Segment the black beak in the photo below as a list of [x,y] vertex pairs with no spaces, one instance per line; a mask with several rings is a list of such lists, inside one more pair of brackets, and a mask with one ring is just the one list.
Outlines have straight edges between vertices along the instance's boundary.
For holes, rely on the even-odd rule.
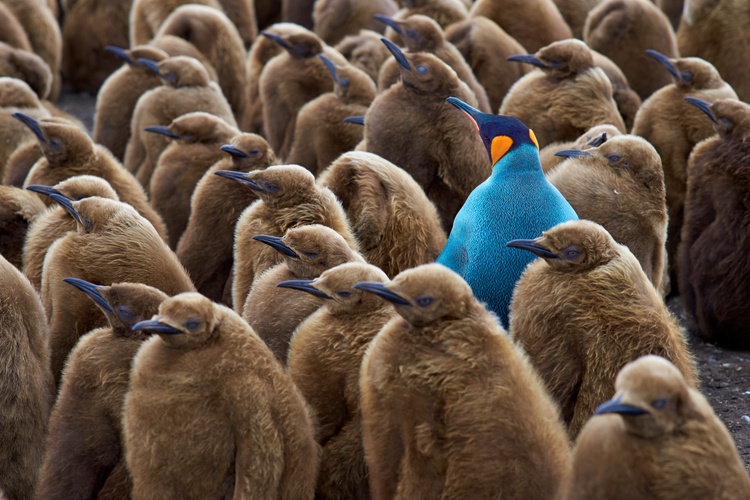
[[606,142],[608,138],[606,132],[603,132],[602,134],[590,140],[587,145],[592,148],[598,147],[602,144]]
[[325,299],[331,299],[330,296],[310,285],[316,280],[287,280],[280,282],[276,285],[278,287],[294,289],[306,292],[318,297]]
[[554,156],[567,158],[576,157],[591,157],[592,155],[585,151],[579,150],[562,150],[555,153]]
[[152,60],[144,58],[140,58],[136,61],[143,66],[149,69],[159,76],[162,77],[162,75],[158,66],[158,63]]
[[88,230],[92,229],[92,225],[90,221],[84,217],[81,217],[77,210],[73,206],[71,200],[64,196],[60,194],[53,193],[49,195],[49,196],[66,210],[77,222],[83,226]]
[[409,71],[412,71],[411,65],[406,58],[404,54],[399,47],[389,40],[385,38],[381,38],[382,43],[384,43],[388,49],[393,55],[396,60],[401,66],[403,68]]
[[134,64],[134,62],[125,49],[120,48],[115,46],[107,45],[105,47],[105,51],[110,53],[116,56],[121,59],[125,62],[130,65]]
[[692,97],[688,96],[683,98],[688,102],[696,107],[705,113],[714,123],[718,123],[711,109],[711,103]]
[[365,122],[365,116],[350,116],[345,118],[344,118],[343,122],[346,123],[356,124],[359,125],[364,126]]
[[264,191],[258,184],[251,180],[246,177],[246,173],[227,170],[219,170],[215,172],[215,176],[216,175],[237,181],[246,185],[255,191],[264,192]]
[[18,112],[14,112],[11,116],[17,119],[26,125],[36,136],[40,142],[45,143],[47,142],[37,120],[32,117],[25,114]]
[[99,290],[100,286],[77,278],[64,278],[63,281],[77,288],[87,294],[91,298],[103,309],[110,314],[114,314],[113,310],[105,298],[100,294]]
[[400,35],[403,35],[402,30],[398,23],[390,17],[380,14],[376,14],[372,17],[390,27]]
[[604,403],[597,408],[594,415],[608,414],[615,413],[623,415],[630,415],[634,416],[646,414],[649,412],[634,406],[621,403],[621,395],[609,401]]
[[531,252],[538,256],[543,258],[554,259],[559,259],[559,257],[544,247],[538,244],[533,240],[516,239],[511,241],[506,244],[507,247],[523,249]]
[[322,54],[319,54],[318,57],[324,62],[332,76],[335,84],[339,82],[336,68],[333,62]]
[[41,194],[47,196],[51,196],[51,194],[57,194],[63,196],[62,194],[51,186],[39,185],[33,184],[35,185],[30,185],[26,187],[27,190]]
[[145,131],[162,135],[170,138],[175,140],[180,139],[180,136],[174,133],[170,130],[168,126],[156,125],[152,126],[143,127]]
[[272,40],[278,44],[285,49],[290,50],[291,48],[287,42],[281,37],[278,35],[264,31],[263,31],[259,33],[267,38]]
[[248,158],[249,155],[237,148],[229,144],[225,144],[220,147],[220,150],[225,152],[236,158]]
[[509,61],[518,62],[529,64],[543,69],[549,69],[549,67],[543,63],[532,54],[527,54],[523,55],[518,55],[510,56],[506,59]]
[[665,66],[672,76],[677,79],[682,79],[674,66],[671,62],[669,57],[657,51],[650,49],[646,50],[647,55],[648,55]]
[[139,322],[130,327],[132,331],[144,331],[152,333],[160,334],[175,335],[184,334],[184,332],[166,324],[162,323],[157,319],[152,319]]
[[284,255],[295,259],[299,259],[299,255],[283,243],[283,239],[281,237],[266,235],[256,235],[251,238],[258,241],[259,241],[268,245],[272,247]]
[[411,303],[402,297],[386,288],[384,283],[378,282],[360,282],[353,285],[354,288],[375,294],[392,303],[398,305],[411,306]]
[[451,96],[446,99],[446,101],[463,112],[472,122],[477,131],[480,129],[479,124],[484,113],[475,108],[456,97]]

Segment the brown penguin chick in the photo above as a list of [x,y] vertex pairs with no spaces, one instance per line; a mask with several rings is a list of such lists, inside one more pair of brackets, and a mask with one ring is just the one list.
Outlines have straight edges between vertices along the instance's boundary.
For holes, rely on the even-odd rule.
[[747,141],[750,136],[750,106],[742,102],[728,99],[719,99],[713,105],[695,100],[716,122],[714,126],[718,134],[696,145],[689,158],[687,175],[688,179],[682,235],[678,256],[679,262],[679,291],[684,308],[696,320],[698,333],[706,339],[731,348],[750,349],[750,337],[746,328],[749,318],[746,305],[750,290],[748,286],[748,270],[744,259],[748,252],[746,212],[750,179],[746,167],[750,152]]
[[6,4],[0,1],[0,41],[4,42],[14,47],[29,51],[33,51],[31,44],[24,28],[12,11]]
[[41,99],[45,99],[50,93],[52,82],[52,73],[45,61],[32,51],[17,48],[0,41],[0,76],[12,77],[25,81],[37,95]]
[[176,254],[192,278],[198,291],[215,302],[222,302],[231,307],[231,287],[225,292],[226,285],[229,280],[232,268],[234,232],[237,221],[246,207],[258,199],[254,191],[239,183],[225,181],[219,176],[226,176],[228,171],[242,173],[265,168],[275,163],[275,156],[265,140],[256,134],[239,134],[220,149],[229,155],[212,166],[197,184],[190,202],[190,217],[186,228],[177,246]]
[[672,57],[679,57],[674,33],[666,16],[650,0],[603,0],[588,15],[582,36],[588,46],[611,59],[624,73],[633,90],[644,100],[655,91],[671,82],[670,78],[656,71],[652,61],[646,57],[645,50],[653,49]]
[[[455,71],[459,79],[468,85],[475,94],[480,111],[487,113],[492,112],[486,91],[478,81],[461,52],[451,43],[446,40],[445,34],[439,25],[431,18],[421,15],[412,15],[402,20],[396,20],[382,16],[380,20],[392,27],[400,36],[409,52],[413,53],[420,52],[431,53],[443,61]],[[381,70],[378,80],[378,87],[380,92],[397,82],[401,75],[400,64],[393,58],[385,62]]]
[[590,128],[599,124],[613,124],[624,133],[626,128],[613,97],[612,85],[605,72],[594,65],[591,51],[579,40],[570,39],[554,43],[543,48],[533,55],[512,56],[511,60],[535,65],[541,69],[528,74],[516,82],[504,99],[499,113],[516,117],[534,131],[541,148],[555,141],[573,141]]
[[382,65],[388,58],[391,54],[381,41],[382,35],[374,31],[368,30],[361,30],[357,35],[350,35],[341,40],[335,47],[349,62],[361,69],[375,82],[377,81],[380,69]]
[[[103,178],[110,184],[122,201],[131,205],[148,220],[162,237],[166,239],[166,231],[163,221],[150,205],[141,185],[111,154],[105,147],[95,144],[85,131],[65,120],[58,118],[48,118],[36,120],[26,115],[16,117],[35,133],[44,155],[32,168],[25,180],[24,187],[33,184],[51,186],[74,175],[95,175]],[[44,202],[51,205],[52,201],[45,198]]]
[[470,12],[471,17],[483,16],[493,21],[525,48],[530,53],[536,52],[555,41],[568,39],[573,36],[570,28],[563,18],[553,0],[477,0]]
[[25,126],[11,115],[20,112],[35,118],[46,118],[50,116],[49,112],[41,103],[37,96],[27,83],[16,78],[6,77],[0,77],[0,136],[3,140],[0,144],[0,171],[4,180],[6,176],[5,167],[13,153],[20,147],[29,142],[34,142],[34,134]]
[[391,43],[390,48],[401,58],[402,80],[376,97],[365,116],[365,136],[367,151],[377,154],[407,171],[421,187],[437,209],[444,229],[449,232],[456,214],[472,190],[489,176],[491,170],[486,151],[479,137],[468,120],[455,120],[448,110],[452,106],[444,101],[448,96],[455,96],[473,106],[477,104],[475,96],[468,86],[459,80],[452,69],[435,56],[421,53],[404,54]]
[[679,271],[679,262],[677,255],[683,218],[684,202],[688,175],[687,170],[688,157],[696,144],[715,133],[712,123],[704,117],[702,112],[683,99],[690,96],[710,102],[724,98],[737,98],[734,91],[722,78],[711,64],[699,58],[687,58],[671,59],[652,50],[651,56],[663,63],[674,79],[674,83],[660,89],[644,102],[636,117],[632,133],[649,141],[656,149],[662,160],[665,180],[667,208],[669,215],[667,250],[672,281],[676,284]]
[[158,288],[169,295],[195,290],[193,284],[177,258],[147,220],[130,205],[118,201],[95,197],[72,201],[60,195],[52,194],[52,198],[63,206],[78,223],[78,229],[57,240],[48,251],[45,258],[41,293],[50,327],[51,363],[53,375],[59,380],[67,355],[82,335],[96,327],[105,326],[104,317],[89,300],[79,294],[71,294],[69,285],[61,281],[68,276],[104,285],[119,282],[141,283]]
[[190,214],[190,200],[196,185],[210,167],[226,155],[219,147],[241,132],[220,118],[206,112],[191,112],[176,118],[167,127],[153,126],[148,128],[150,132],[165,135],[173,140],[160,156],[150,182],[150,193],[152,206],[164,219],[169,237],[170,248],[175,248],[187,225]]
[[447,28],[445,32],[446,40],[454,45],[468,63],[477,80],[485,90],[492,110],[498,110],[504,97],[513,84],[530,70],[524,65],[520,65],[507,61],[507,57],[527,52],[521,45],[494,22],[482,16],[475,16],[469,19],[456,23]]
[[243,42],[243,53],[251,47],[258,35],[258,24],[256,12],[256,2],[253,0],[219,0],[222,8],[227,17],[234,25]]
[[212,498],[219,497],[313,499],[319,463],[319,451],[309,410],[299,390],[259,337],[235,312],[196,293],[186,293],[166,300],[159,306],[159,315],[150,320],[137,323],[133,329],[155,333],[140,349],[133,362],[130,389],[126,397],[123,414],[124,440],[127,465],[133,478],[133,498]]
[[618,66],[609,58],[597,52],[592,50],[593,61],[596,66],[601,68],[609,78],[613,88],[613,97],[617,105],[626,127],[626,130],[631,130],[634,123],[635,116],[642,103],[641,99],[637,93],[631,88],[626,76]]
[[316,440],[323,446],[317,492],[319,498],[336,499],[361,498],[369,492],[367,469],[362,443],[359,378],[362,359],[369,344],[382,327],[395,313],[388,303],[378,297],[352,287],[360,281],[387,283],[388,277],[376,266],[355,262],[342,264],[326,271],[318,279],[286,282],[285,286],[325,297],[323,305],[300,325],[293,336],[289,351],[288,372],[312,409],[316,422]]
[[121,68],[111,74],[102,84],[97,95],[92,136],[95,142],[108,148],[116,158],[122,161],[130,135],[130,124],[137,101],[143,93],[162,84],[161,78],[146,66],[137,61],[141,59],[153,60],[157,62],[167,58],[168,54],[162,50],[151,46],[138,46],[128,50],[109,45],[106,50],[126,62]]
[[666,256],[667,218],[664,182],[661,159],[651,144],[637,136],[623,135],[607,139],[602,145],[585,151],[577,150],[559,151],[558,155],[571,157],[548,173],[547,178],[561,193],[574,209],[580,218],[595,222],[603,226],[617,242],[627,246],[640,263],[644,272],[656,290],[664,294],[669,285],[662,280],[666,275]]
[[252,238],[258,234],[281,237],[290,229],[302,225],[321,224],[331,228],[340,234],[353,249],[358,246],[350,230],[344,210],[332,192],[327,188],[316,185],[314,176],[307,170],[298,165],[282,165],[254,171],[229,175],[255,192],[259,199],[244,210],[236,224],[234,243],[234,274],[232,288],[232,300],[234,309],[241,313],[250,289],[256,277],[283,260],[280,254],[268,246]]
[[736,91],[742,101],[750,101],[750,71],[747,66],[750,61],[747,52],[742,49],[750,43],[750,35],[745,28],[750,20],[750,9],[746,2],[739,0],[708,1],[704,0],[686,0],[677,35],[677,43],[680,54],[684,57],[690,56],[699,57],[709,61],[715,66],[722,76]]
[[6,163],[1,184],[11,186],[22,187],[26,177],[33,166],[43,155],[41,148],[37,141],[32,140],[18,147],[9,157]]
[[217,73],[217,82],[230,105],[237,121],[243,117],[247,103],[247,93],[245,89],[247,80],[244,68],[246,54],[243,41],[235,27],[227,16],[219,10],[203,5],[185,5],[174,10],[161,26],[155,37],[171,35],[185,39],[197,48],[208,60]]
[[320,95],[333,90],[333,80],[329,71],[318,55],[322,54],[335,64],[346,65],[346,59],[334,49],[324,44],[317,35],[309,31],[280,35],[267,32],[261,34],[274,40],[286,50],[266,64],[260,76],[260,98],[263,102],[263,123],[266,139],[281,160],[287,158],[294,141],[296,117],[303,105]]
[[[27,231],[23,248],[23,271],[36,290],[41,290],[44,260],[47,252],[54,242],[68,233],[77,229],[77,222],[60,206],[52,206],[32,223]],[[108,182],[101,177],[90,175],[77,175],[64,180],[53,186],[29,185],[26,189],[48,196],[53,193],[61,195],[73,200],[95,196],[119,201],[119,197]]]
[[397,12],[398,6],[394,0],[317,0],[314,5],[313,16],[314,25],[313,30],[324,42],[333,45],[339,43],[345,36],[358,34],[361,29],[366,29],[381,33],[385,32],[385,27],[372,16],[377,15],[391,16]]
[[129,43],[128,30],[129,16],[132,0],[112,2],[105,0],[77,0],[69,2],[65,14],[65,21],[62,27],[62,71],[63,75],[74,91],[84,91],[95,96],[108,76],[119,68],[120,62],[104,51],[106,46],[128,47]]
[[[444,29],[453,24],[464,20],[469,17],[469,11],[467,6],[463,0],[396,0],[401,9],[394,14],[394,19],[402,20],[416,14],[424,15],[434,20]],[[395,41],[395,33],[388,34],[388,29],[387,36],[391,41]]]
[[17,268],[0,255],[0,332],[0,357],[0,439],[3,443],[0,449],[0,489],[9,498],[32,498],[44,452],[44,443],[49,415],[54,398],[54,386],[49,366],[50,358],[48,329],[44,309],[38,295],[29,282]]
[[218,0],[133,0],[129,20],[129,30],[130,46],[142,45],[147,44],[152,40],[162,24],[174,10],[183,5],[188,4],[196,4],[205,5],[217,9],[221,8]]
[[586,150],[599,146],[612,138],[623,134],[615,125],[603,124],[591,128],[574,141],[560,142],[552,143],[541,149],[539,154],[543,170],[546,174],[566,160],[568,157],[556,155],[558,152],[566,150]]
[[423,264],[435,261],[445,245],[446,235],[442,228],[436,209],[413,178],[402,169],[377,155],[365,152],[351,152],[343,155],[319,176],[318,184],[330,189],[342,203],[362,254],[368,262],[382,269],[389,277],[393,277],[402,271]]
[[566,498],[586,500],[606,498],[616,500],[648,497],[667,499],[738,499],[750,497],[750,477],[744,467],[732,437],[702,394],[690,386],[678,369],[666,359],[656,356],[645,356],[625,365],[616,378],[616,397],[599,407],[594,417],[584,426],[575,447],[572,472]]
[[494,314],[475,298],[468,284],[452,271],[440,264],[428,264],[402,272],[390,283],[360,282],[354,287],[377,294],[393,303],[398,314],[385,325],[372,341],[363,359],[360,375],[363,444],[369,469],[371,494],[374,499],[403,498],[554,498],[570,469],[570,446],[556,407],[524,353],[510,339]]
[[304,166],[315,174],[321,172],[343,153],[353,150],[362,139],[364,134],[363,128],[358,125],[344,122],[345,118],[352,116],[364,116],[377,91],[375,84],[365,72],[351,64],[337,65],[324,56],[319,55],[333,76],[334,84],[334,91],[323,94],[304,105],[299,111],[296,120],[294,141],[286,162]]
[[209,74],[203,65],[196,59],[184,56],[169,57],[157,63],[143,59],[139,60],[160,76],[164,84],[146,92],[138,99],[131,122],[131,135],[125,151],[124,165],[129,171],[134,173],[144,187],[148,186],[159,157],[170,141],[165,137],[145,131],[145,127],[154,126],[165,126],[180,115],[195,111],[203,111],[216,115],[232,126],[237,126],[230,106],[217,84],[209,79]]
[[242,317],[266,344],[282,365],[286,366],[290,340],[296,327],[323,304],[323,298],[312,295],[303,295],[278,285],[289,280],[310,280],[318,277],[326,270],[347,262],[356,262],[365,263],[365,259],[341,235],[331,228],[317,224],[312,224],[289,229],[283,237],[264,235],[254,235],[255,240],[269,245],[283,256],[283,261],[260,274],[254,282],[248,294],[242,310]]
[[200,61],[209,74],[209,79],[213,81],[218,81],[216,70],[211,64],[207,57],[190,42],[183,38],[173,35],[160,35],[149,42],[148,46],[154,47],[160,49],[165,52],[171,57],[182,56],[192,57]]
[[528,354],[554,398],[559,403],[571,437],[575,437],[598,406],[614,394],[614,381],[617,373],[626,363],[646,354],[663,355],[676,364],[691,386],[697,386],[698,378],[692,357],[686,345],[681,327],[643,271],[638,261],[628,248],[617,243],[602,226],[591,221],[579,220],[557,225],[534,240],[512,240],[508,246],[531,252],[542,258],[530,263],[516,285],[510,307],[510,333]]
[[114,490],[111,477],[118,468],[124,467],[124,453],[122,449],[122,410],[128,386],[132,359],[148,336],[143,332],[130,330],[137,322],[149,319],[157,313],[159,304],[170,297],[160,290],[143,284],[119,283],[108,286],[100,286],[73,278],[66,281],[87,294],[100,308],[109,322],[109,326],[91,331],[82,337],[71,352],[65,367],[60,394],[51,414],[45,454],[36,491],[37,498],[130,498],[130,480]]
[[587,15],[601,0],[553,0],[556,6],[563,18],[570,28],[574,38],[583,39],[583,31]]
[[0,185],[0,253],[12,264],[21,270],[24,243],[28,229],[34,221],[45,212],[46,207],[36,195],[13,186]]
[[52,101],[57,101],[61,88],[61,81],[62,39],[59,25],[50,10],[44,5],[38,2],[23,0],[3,0],[3,2],[15,16],[23,27],[28,37],[32,50],[44,60],[52,71],[53,79],[52,89],[48,98]]

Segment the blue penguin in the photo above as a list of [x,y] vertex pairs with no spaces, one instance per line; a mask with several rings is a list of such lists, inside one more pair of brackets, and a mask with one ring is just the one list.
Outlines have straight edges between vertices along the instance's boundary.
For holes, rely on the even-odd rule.
[[517,119],[509,116],[485,114],[453,96],[446,100],[465,113],[473,122],[483,141],[493,165],[491,176],[473,190],[456,216],[449,238],[437,261],[461,275],[470,285],[476,297],[498,316],[504,325],[508,326],[508,310],[514,286],[527,264],[534,259],[534,255],[519,255],[506,248],[505,243],[516,238],[530,238],[562,222],[578,219],[575,211],[555,187],[546,180],[540,163],[538,143],[533,132]]

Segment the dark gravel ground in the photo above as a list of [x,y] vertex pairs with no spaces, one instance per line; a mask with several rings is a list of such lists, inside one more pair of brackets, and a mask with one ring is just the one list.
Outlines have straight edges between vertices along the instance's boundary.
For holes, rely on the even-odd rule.
[[[750,471],[750,352],[730,351],[719,348],[704,341],[689,333],[689,341],[700,371],[701,389],[721,420],[725,423],[735,441],[746,468]],[[95,97],[84,93],[75,94],[64,88],[62,96],[56,104],[63,110],[79,118],[90,130],[93,124]],[[678,298],[669,301],[670,308],[680,319],[687,328],[688,322],[684,316]]]

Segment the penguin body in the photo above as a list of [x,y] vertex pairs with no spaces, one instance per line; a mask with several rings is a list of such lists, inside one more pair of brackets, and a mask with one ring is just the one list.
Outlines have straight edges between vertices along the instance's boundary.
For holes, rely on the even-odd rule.
[[13,186],[0,185],[0,253],[13,265],[18,269],[22,269],[22,263],[24,242],[28,231],[35,220],[42,216],[47,207],[33,194]]

